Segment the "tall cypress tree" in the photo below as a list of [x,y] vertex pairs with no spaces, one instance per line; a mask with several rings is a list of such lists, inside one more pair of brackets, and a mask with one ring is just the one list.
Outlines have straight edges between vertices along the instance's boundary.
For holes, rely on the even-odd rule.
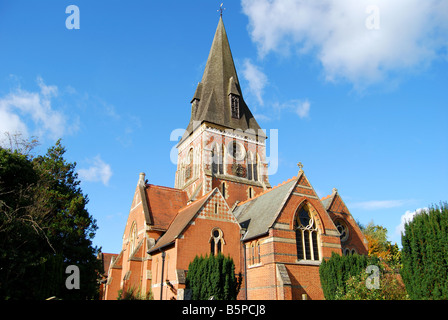
[[342,256],[333,252],[331,258],[327,260],[323,260],[320,266],[319,271],[321,283],[325,299],[330,300],[335,300],[337,291],[338,292],[345,295],[347,281],[350,277],[358,275],[365,271],[366,267],[369,265],[377,265],[380,267],[378,258],[355,254],[353,255]]
[[402,236],[402,260],[403,266],[401,273],[407,291],[411,299],[448,299],[448,203],[440,203],[440,206],[431,206],[427,211],[423,211],[414,216],[413,220],[405,224],[404,234]]
[[191,290],[191,295],[193,300],[207,300],[212,297],[217,300],[235,300],[239,289],[238,282],[235,276],[235,266],[232,258],[223,256],[222,254],[215,256],[197,257],[190,263],[186,279],[186,288]]

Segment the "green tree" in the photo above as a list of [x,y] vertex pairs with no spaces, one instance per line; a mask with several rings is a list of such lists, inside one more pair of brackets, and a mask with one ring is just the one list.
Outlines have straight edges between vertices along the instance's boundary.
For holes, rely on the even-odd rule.
[[235,300],[238,294],[241,284],[241,275],[235,278],[235,266],[232,258],[223,256],[221,253],[216,256],[212,255],[204,257],[200,256],[201,257],[196,256],[189,266],[186,279],[186,288],[191,290],[191,295],[193,300],[207,300],[211,298],[218,300]]
[[423,211],[414,216],[413,220],[405,224],[404,234],[402,234],[402,265],[401,274],[407,291],[411,299],[448,299],[448,205],[445,201],[438,206],[431,206],[427,211]]
[[7,299],[13,296],[25,297],[27,284],[34,281],[35,273],[27,274],[30,268],[42,262],[41,249],[45,244],[45,233],[41,227],[43,214],[38,214],[33,205],[38,199],[34,192],[39,178],[28,157],[17,152],[11,152],[0,147],[0,298]]
[[320,279],[325,299],[330,300],[335,300],[338,296],[345,295],[347,290],[347,281],[352,277],[360,275],[364,271],[365,272],[367,265],[379,265],[379,259],[375,257],[371,257],[357,254],[342,256],[333,252],[331,258],[327,260],[323,260],[319,268]]
[[[97,249],[92,246],[92,240],[97,229],[96,222],[89,214],[86,208],[88,200],[83,194],[75,170],[76,163],[69,163],[64,159],[65,149],[58,140],[56,145],[48,149],[47,154],[33,158],[28,154],[21,154],[20,150],[13,151],[0,148],[0,266],[0,297],[4,299],[43,299],[53,296],[64,299],[78,299],[95,298],[98,290],[97,275],[100,266],[96,257]],[[68,265],[76,265],[80,270],[80,290],[68,290],[65,285],[65,270]]]
[[338,288],[335,297],[336,300],[407,300],[408,298],[404,285],[400,278],[397,274],[387,273],[383,271],[379,277],[379,288],[368,288],[366,284],[369,274],[364,271],[357,275],[350,277],[346,282],[344,288]]

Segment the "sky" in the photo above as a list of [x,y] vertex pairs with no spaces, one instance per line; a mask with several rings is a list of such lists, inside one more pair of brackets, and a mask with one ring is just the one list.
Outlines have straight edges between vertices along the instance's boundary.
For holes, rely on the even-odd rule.
[[[402,225],[418,211],[448,199],[448,2],[444,0],[368,0],[310,1],[288,0],[234,0],[224,2],[223,18],[245,100],[260,125],[268,133],[267,155],[270,160],[270,182],[273,187],[296,175],[300,161],[310,182],[320,197],[328,196],[336,187],[356,221],[364,225],[373,222],[388,229],[389,240],[400,245]],[[201,78],[218,22],[220,1],[210,0],[180,1],[154,1],[0,0],[0,139],[5,143],[4,132],[20,133],[25,137],[37,137],[40,143],[33,154],[42,154],[60,138],[67,150],[65,159],[75,163],[82,190],[89,197],[88,209],[99,227],[93,242],[104,252],[117,253],[121,250],[123,232],[140,172],[145,172],[150,184],[174,187],[176,166],[174,154],[179,132],[186,128],[190,115],[190,101]]]

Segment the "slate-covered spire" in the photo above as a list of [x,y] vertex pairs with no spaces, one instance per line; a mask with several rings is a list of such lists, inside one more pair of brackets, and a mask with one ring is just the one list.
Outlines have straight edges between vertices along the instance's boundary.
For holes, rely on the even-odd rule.
[[265,137],[258,124],[244,101],[232,55],[222,17],[220,17],[211,48],[201,82],[199,83],[191,101],[192,105],[191,119],[186,132],[182,140],[184,139],[194,131],[193,125],[207,122],[219,125],[226,128],[243,130],[252,129],[256,135],[260,134],[264,139]]

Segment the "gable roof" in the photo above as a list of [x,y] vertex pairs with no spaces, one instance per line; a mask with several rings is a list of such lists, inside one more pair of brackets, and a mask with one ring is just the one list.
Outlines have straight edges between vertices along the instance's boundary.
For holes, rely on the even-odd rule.
[[151,225],[155,228],[166,230],[180,209],[186,206],[188,199],[187,193],[183,190],[149,184],[145,185],[146,203],[149,209],[147,221],[151,221]]
[[177,214],[167,229],[166,233],[165,233],[159,238],[154,247],[149,250],[148,253],[154,252],[164,247],[174,243],[175,239],[179,236],[196,214],[217,189],[211,191],[196,201],[179,210]]
[[115,258],[116,259],[118,256],[118,254],[106,253],[99,253],[98,256],[99,258],[102,262],[103,269],[102,273],[107,273],[111,264]]
[[[191,118],[184,135],[179,143],[188,137],[194,130],[196,125],[205,121],[232,129],[238,129],[244,131],[248,129],[252,129],[254,134],[266,137],[244,101],[226,32],[221,16],[218,24],[201,82],[198,85],[194,94],[192,101],[197,100],[198,104],[192,108]],[[229,98],[229,94],[233,94],[240,97],[239,104],[240,114],[240,118],[236,119],[231,116],[231,111]]]
[[233,212],[240,224],[247,229],[243,240],[248,240],[268,232],[269,228],[273,225],[283,207],[288,199],[298,180],[301,175],[300,173],[299,176],[293,178],[247,201],[241,203],[235,208]]

